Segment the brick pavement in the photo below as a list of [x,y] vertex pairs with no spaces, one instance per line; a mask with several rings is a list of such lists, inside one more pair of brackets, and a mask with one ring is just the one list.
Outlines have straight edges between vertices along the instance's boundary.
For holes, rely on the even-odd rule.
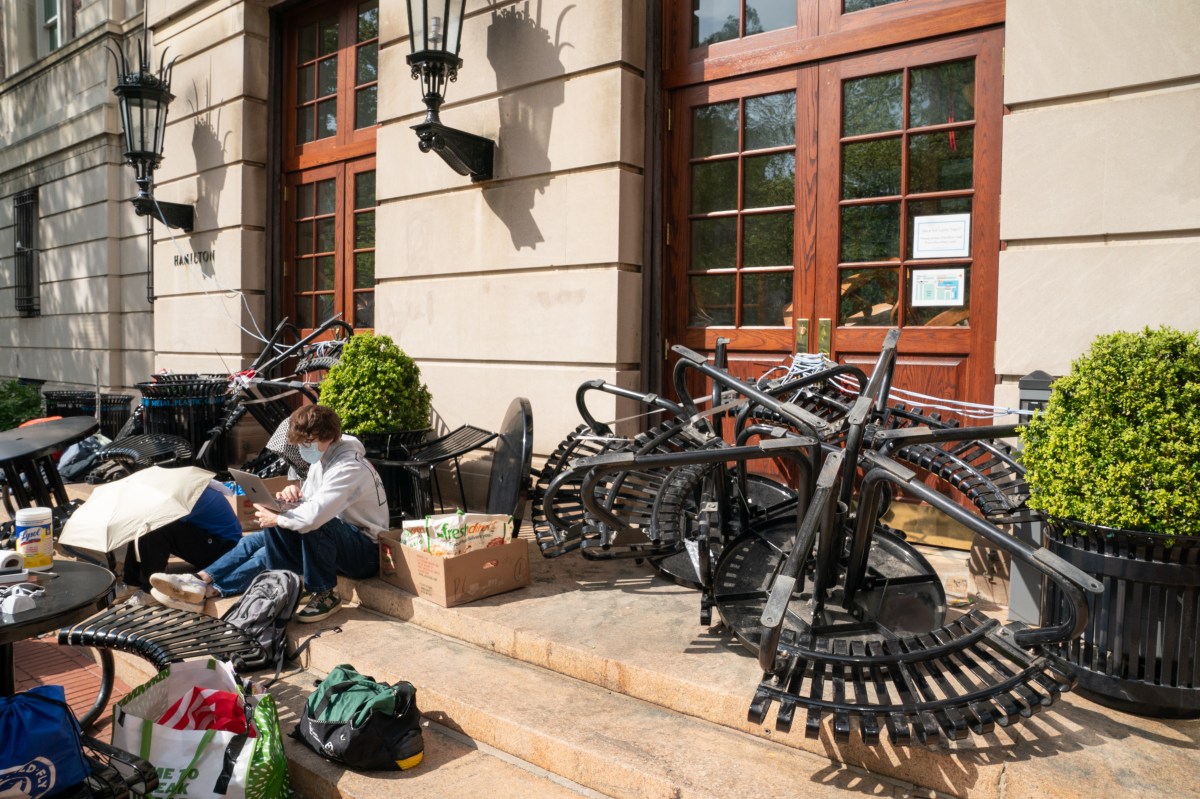
[[[19,691],[38,685],[55,684],[64,686],[67,701],[79,716],[85,713],[92,707],[99,689],[101,669],[92,656],[92,650],[86,648],[59,646],[53,635],[44,638],[20,641],[14,644],[15,687]],[[111,705],[127,694],[130,688],[117,678],[114,685],[109,707],[88,733],[103,740],[108,740],[111,721]]]

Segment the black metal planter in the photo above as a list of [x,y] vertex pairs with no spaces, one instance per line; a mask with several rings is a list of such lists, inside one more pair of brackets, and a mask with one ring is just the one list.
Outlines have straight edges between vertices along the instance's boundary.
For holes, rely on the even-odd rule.
[[[1105,583],[1104,594],[1089,597],[1089,622],[1080,638],[1051,648],[1048,654],[1077,679],[1079,692],[1102,705],[1133,714],[1166,718],[1200,718],[1200,537],[1174,537],[1174,545],[1167,546],[1167,536],[1094,526],[1068,520],[1056,520],[1046,526],[1046,548]],[[1056,622],[1064,611],[1057,592],[1051,587],[1043,593],[1042,612],[1044,623]]]

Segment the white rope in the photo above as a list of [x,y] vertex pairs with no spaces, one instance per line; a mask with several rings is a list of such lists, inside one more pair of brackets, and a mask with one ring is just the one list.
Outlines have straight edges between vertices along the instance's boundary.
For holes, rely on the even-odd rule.
[[[974,419],[992,419],[1010,415],[1030,416],[1035,412],[1000,406],[974,403],[922,394],[892,386],[888,395],[915,407],[943,411]],[[793,356],[788,364],[774,367],[763,375],[760,382],[776,371],[786,372],[781,382],[802,378],[837,365],[820,353],[800,353]],[[836,375],[830,382],[847,394],[857,394],[860,389],[857,379],[848,375]]]

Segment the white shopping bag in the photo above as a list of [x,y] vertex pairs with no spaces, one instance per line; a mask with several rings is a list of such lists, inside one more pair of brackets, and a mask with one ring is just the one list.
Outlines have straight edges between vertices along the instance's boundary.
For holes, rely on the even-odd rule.
[[152,763],[159,773],[159,785],[152,795],[158,799],[279,799],[287,793],[286,767],[274,701],[268,694],[247,703],[254,707],[249,719],[251,731],[244,734],[208,729],[175,729],[157,722],[184,696],[194,693],[194,689],[243,693],[230,664],[211,659],[171,664],[148,682],[132,690],[114,709],[112,744]]

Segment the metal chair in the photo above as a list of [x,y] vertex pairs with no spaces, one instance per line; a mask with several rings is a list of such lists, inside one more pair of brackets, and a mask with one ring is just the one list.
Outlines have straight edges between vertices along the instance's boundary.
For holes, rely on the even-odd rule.
[[498,434],[473,425],[465,424],[448,433],[414,447],[410,452],[408,465],[416,469],[420,479],[424,481],[428,497],[436,496],[438,509],[444,509],[444,501],[436,468],[444,462],[453,461],[464,511],[467,503],[461,470],[461,457],[486,446],[496,439]]

